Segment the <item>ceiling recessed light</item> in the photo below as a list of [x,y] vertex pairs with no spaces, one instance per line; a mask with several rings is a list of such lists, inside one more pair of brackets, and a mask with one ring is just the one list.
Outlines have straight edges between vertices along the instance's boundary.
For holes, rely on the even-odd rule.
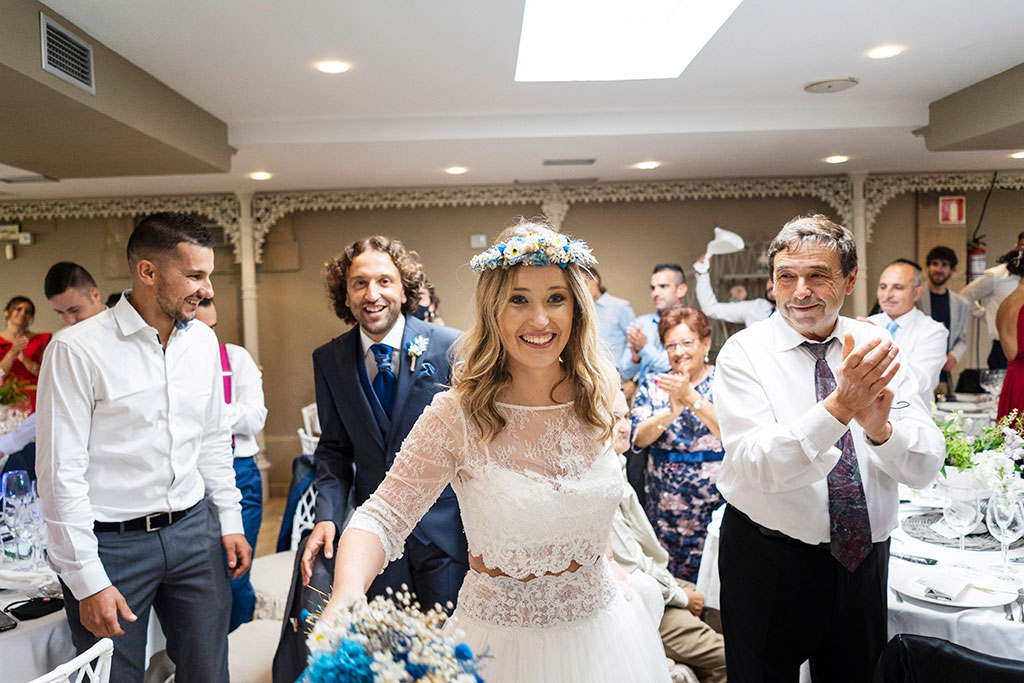
[[1022,151],[1011,154],[1010,157],[1016,159],[1024,159],[1024,151]]
[[469,169],[465,167],[459,166],[447,167],[449,168],[444,169],[445,173],[452,175],[459,175],[467,173]]
[[873,48],[867,53],[869,58],[876,59],[885,59],[897,56],[903,52],[903,48],[896,45],[884,45]]
[[248,174],[251,179],[260,181],[263,180],[267,180],[271,178],[272,174],[268,172],[264,171],[258,171]]
[[831,164],[839,164],[847,162],[850,158],[849,156],[841,155],[833,155],[825,158],[824,159],[825,162]]
[[323,73],[332,74],[344,73],[350,69],[350,65],[345,62],[334,60],[324,60],[316,63],[316,68]]
[[661,164],[660,162],[651,160],[652,161],[646,161],[640,162],[634,165],[635,168],[642,170],[651,170],[659,167]]

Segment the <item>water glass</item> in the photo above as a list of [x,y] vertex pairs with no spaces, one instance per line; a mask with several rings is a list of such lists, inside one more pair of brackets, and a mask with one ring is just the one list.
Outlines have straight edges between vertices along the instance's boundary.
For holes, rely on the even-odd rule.
[[946,523],[955,531],[959,533],[960,545],[960,550],[965,551],[965,537],[968,532],[975,528],[982,518],[979,498],[977,490],[973,487],[949,486],[946,490],[943,511],[943,517]]
[[3,501],[6,506],[16,507],[26,502],[31,496],[32,487],[29,475],[26,470],[13,470],[4,473],[0,482],[0,490],[2,490],[2,497]]
[[1004,495],[996,493],[989,499],[986,514],[986,524],[993,537],[1000,541],[1001,547],[1001,562],[998,568],[1004,576],[1013,579],[1017,573],[1008,565],[1007,556],[1009,545],[1024,535],[1024,503],[1018,496]]
[[997,369],[995,370],[988,369],[981,372],[980,383],[983,389],[991,395],[998,397],[1001,391],[1006,374],[1006,370]]

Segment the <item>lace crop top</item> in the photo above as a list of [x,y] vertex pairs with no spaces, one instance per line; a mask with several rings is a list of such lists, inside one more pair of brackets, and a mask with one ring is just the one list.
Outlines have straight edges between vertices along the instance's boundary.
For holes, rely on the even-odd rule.
[[348,527],[373,532],[380,538],[388,563],[402,556],[405,538],[449,482],[456,493],[471,555],[480,556],[486,566],[518,579],[566,570],[573,561],[590,566],[605,552],[610,526],[624,486],[619,463],[609,441],[598,442],[598,431],[578,418],[571,404],[546,407],[529,407],[497,404],[508,425],[491,443],[481,447],[479,431],[450,391],[437,394],[408,435],[386,477],[375,493],[356,511]]

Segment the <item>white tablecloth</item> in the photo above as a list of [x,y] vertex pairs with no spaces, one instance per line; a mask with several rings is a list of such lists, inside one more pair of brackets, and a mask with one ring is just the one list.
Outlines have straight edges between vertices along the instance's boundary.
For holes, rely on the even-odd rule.
[[[1000,607],[962,609],[900,597],[891,587],[888,593],[888,629],[890,638],[898,633],[910,633],[938,637],[984,653],[1015,659],[1024,658],[1024,624],[1019,620],[1021,608],[1014,606],[1015,621],[1006,621],[1004,609]],[[958,548],[948,548],[916,540],[906,535],[900,527],[892,533],[891,551],[933,558],[939,561],[938,567],[959,562],[979,567],[997,563],[1000,556],[998,551],[979,552],[975,551],[960,552]],[[697,590],[705,595],[705,606],[720,609],[718,561],[720,526],[724,506],[715,513],[709,527],[698,575]],[[890,577],[895,572],[913,572],[920,566],[893,557],[890,561]],[[901,506],[901,519],[907,515],[922,512],[919,507]],[[1009,551],[1011,557],[1024,557],[1024,547]],[[1012,565],[1023,571],[1024,565]]]

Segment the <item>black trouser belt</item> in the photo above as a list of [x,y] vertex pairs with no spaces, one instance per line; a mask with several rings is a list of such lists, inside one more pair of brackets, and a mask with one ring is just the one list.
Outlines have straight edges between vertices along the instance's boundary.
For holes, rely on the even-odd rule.
[[113,532],[140,531],[152,532],[167,527],[183,518],[198,506],[202,501],[187,509],[178,511],[154,513],[122,522],[94,522],[94,532]]
[[817,548],[830,549],[830,543],[813,544],[809,544],[789,536],[781,532],[761,525],[754,521],[747,515],[734,506],[729,505],[727,509],[732,511],[739,518],[756,529],[758,532],[767,537],[773,538],[787,543],[812,548]]

